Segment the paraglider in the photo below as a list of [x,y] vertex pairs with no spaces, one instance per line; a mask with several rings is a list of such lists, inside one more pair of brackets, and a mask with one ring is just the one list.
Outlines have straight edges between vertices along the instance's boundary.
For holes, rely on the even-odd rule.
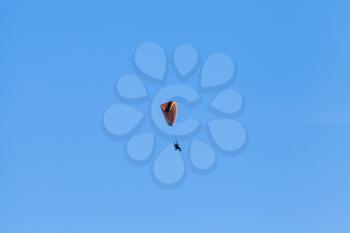
[[[160,106],[167,124],[171,127],[175,124],[176,120],[177,113],[178,109],[177,102],[173,101],[169,101],[169,102],[164,103]],[[182,151],[182,150],[176,138],[176,143],[174,143],[174,146],[175,150]]]
[[177,150],[182,151],[182,150],[179,144],[177,143],[175,143],[174,146],[175,150]]

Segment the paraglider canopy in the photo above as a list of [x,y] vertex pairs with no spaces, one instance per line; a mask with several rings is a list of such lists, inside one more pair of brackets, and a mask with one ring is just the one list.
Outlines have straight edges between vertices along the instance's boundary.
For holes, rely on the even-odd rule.
[[176,121],[177,109],[178,109],[177,104],[175,101],[171,101],[164,103],[160,106],[163,113],[164,117],[166,121],[169,126],[173,126],[174,125]]

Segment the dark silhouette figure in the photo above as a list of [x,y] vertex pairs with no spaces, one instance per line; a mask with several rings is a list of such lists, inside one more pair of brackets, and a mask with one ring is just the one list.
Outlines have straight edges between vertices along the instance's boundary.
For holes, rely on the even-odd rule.
[[174,144],[175,150],[179,150],[181,153],[182,150],[179,144],[177,143]]

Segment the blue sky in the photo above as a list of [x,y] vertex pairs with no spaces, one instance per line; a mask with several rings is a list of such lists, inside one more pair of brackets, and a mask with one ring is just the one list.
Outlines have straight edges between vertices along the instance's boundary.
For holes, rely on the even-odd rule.
[[[349,19],[349,4],[345,1],[257,1],[218,1],[208,3],[180,1],[169,3],[162,1],[2,1],[0,9],[0,107],[0,185],[0,232],[8,233],[75,232],[210,232],[271,233],[275,232],[344,233],[350,231],[349,139],[350,125]],[[220,50],[233,57],[239,69],[234,86],[244,94],[246,105],[240,119],[248,129],[249,142],[242,154],[235,157],[219,156],[216,170],[206,176],[188,172],[185,183],[170,191],[155,185],[151,178],[149,166],[132,166],[124,156],[124,142],[114,141],[107,137],[101,126],[103,112],[117,101],[114,89],[116,78],[125,72],[133,72],[132,56],[136,47],[144,41],[158,41],[169,54],[180,43],[186,42],[195,46],[203,57]]]

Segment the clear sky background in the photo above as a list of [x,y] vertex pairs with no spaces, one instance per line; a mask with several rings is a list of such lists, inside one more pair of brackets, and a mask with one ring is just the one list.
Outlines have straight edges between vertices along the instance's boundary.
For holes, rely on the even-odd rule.
[[[349,2],[344,0],[240,1],[149,1],[13,1],[0,2],[0,233],[49,233],[176,232],[303,233],[350,233],[350,59]],[[149,166],[135,167],[128,162],[124,155],[123,142],[114,141],[107,137],[101,126],[102,113],[116,101],[114,86],[116,78],[123,73],[133,71],[132,56],[135,48],[144,41],[158,41],[169,54],[180,43],[186,42],[195,46],[204,57],[212,52],[221,51],[233,56],[239,69],[235,86],[245,95],[246,105],[240,119],[248,129],[249,143],[241,155],[234,157],[220,157],[216,168],[211,174],[201,175],[192,172],[187,175],[184,183],[170,191],[155,185],[151,178]]]

